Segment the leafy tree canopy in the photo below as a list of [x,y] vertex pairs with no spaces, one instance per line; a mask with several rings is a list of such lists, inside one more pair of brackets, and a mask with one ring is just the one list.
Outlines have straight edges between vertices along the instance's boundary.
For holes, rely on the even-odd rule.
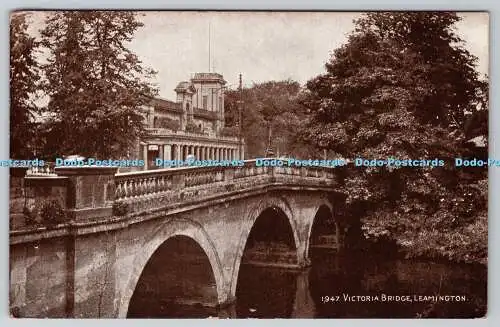
[[[300,133],[302,139],[320,149],[332,150],[347,158],[384,159],[394,157],[401,159],[455,158],[464,152],[463,144],[470,132],[487,134],[484,119],[473,128],[465,126],[467,121],[475,122],[469,117],[487,109],[487,82],[480,79],[475,69],[477,59],[464,48],[462,40],[453,32],[454,24],[460,19],[455,13],[437,12],[379,12],[367,14],[355,22],[356,28],[345,45],[335,50],[326,67],[326,72],[307,82],[307,90],[302,102],[309,110],[311,116]],[[355,168],[346,177],[344,187],[347,193],[347,200],[358,216],[373,217],[372,225],[388,230],[400,239],[417,238],[437,228],[442,232],[472,223],[480,210],[486,209],[486,201],[475,181],[484,178],[486,173],[454,168],[452,161],[447,161],[447,167],[432,169],[427,168],[373,169]]]
[[45,91],[50,97],[48,109],[54,118],[45,125],[45,132],[49,141],[44,153],[51,153],[55,156],[66,154],[78,154],[86,156],[109,157],[123,157],[136,140],[143,133],[142,116],[137,110],[158,92],[148,80],[156,72],[143,67],[137,56],[127,48],[127,44],[132,38],[135,31],[143,25],[132,12],[122,11],[65,11],[53,13],[47,18],[46,26],[42,31],[42,44],[50,50],[49,62],[43,66],[46,76]]
[[20,13],[13,13],[10,18],[10,129],[11,133],[10,138],[10,158],[26,159],[32,157],[35,125],[33,123],[33,116],[38,110],[34,102],[39,80],[39,66],[35,58],[37,53],[38,45],[35,39],[27,33],[27,23],[28,15]]
[[[305,109],[298,101],[302,93],[302,88],[298,82],[290,80],[272,81],[254,84],[252,87],[243,89],[242,133],[246,143],[246,156],[250,158],[264,156],[270,138],[270,145],[275,151],[279,150],[281,154],[286,153],[300,156],[303,149],[296,137],[296,132],[305,118]],[[230,90],[226,92],[225,111],[226,126],[236,126],[238,121],[238,102],[240,98],[239,90]]]

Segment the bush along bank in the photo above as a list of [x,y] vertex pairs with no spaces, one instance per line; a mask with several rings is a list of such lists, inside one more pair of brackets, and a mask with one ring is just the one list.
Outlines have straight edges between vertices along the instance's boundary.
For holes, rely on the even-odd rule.
[[385,248],[388,255],[397,252],[398,256],[408,259],[429,259],[439,261],[443,260],[460,263],[471,263],[487,265],[487,246],[488,218],[487,211],[483,210],[472,222],[454,227],[438,227],[436,223],[417,225],[414,221],[424,221],[429,222],[441,220],[443,218],[431,217],[400,216],[388,219],[380,218],[363,219],[362,233],[363,232],[364,247],[371,252],[383,254]]
[[[364,243],[363,247],[383,248],[382,243],[389,250],[396,245],[399,254],[407,258],[416,258],[453,261],[454,262],[487,264],[488,220],[488,186],[486,172],[450,169],[433,169],[428,171],[402,170],[390,171],[384,170],[370,171],[348,171],[343,183],[344,199],[332,199],[333,203],[343,202],[342,215],[348,227],[353,220],[359,220],[359,237]],[[334,217],[339,217],[334,212]]]

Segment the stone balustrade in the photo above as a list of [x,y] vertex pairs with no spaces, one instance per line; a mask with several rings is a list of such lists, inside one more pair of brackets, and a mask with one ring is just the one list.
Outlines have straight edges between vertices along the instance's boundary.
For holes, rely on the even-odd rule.
[[243,167],[187,167],[163,169],[151,171],[124,173],[116,174],[115,179],[116,186],[115,201],[129,204],[129,213],[136,213],[146,210],[151,210],[191,202],[195,202],[228,195],[233,192],[241,192],[264,186],[276,185],[319,186],[332,186],[336,184],[334,168],[322,167],[257,167],[254,160],[247,160]]
[[226,141],[234,142],[238,142],[238,137],[222,136],[217,136],[206,133],[195,133],[177,130],[177,131],[172,130],[164,128],[146,128],[146,130],[150,135],[157,136],[179,136],[194,137],[198,139],[200,138],[209,140],[213,140],[215,138]]
[[[221,167],[183,167],[124,173],[116,173],[116,168],[96,167],[84,167],[58,168],[46,175],[32,175],[33,171],[25,176],[26,198],[25,203],[37,211],[36,203],[41,203],[43,199],[56,200],[66,212],[66,217],[61,221],[87,222],[129,215],[137,216],[145,212],[182,207],[215,199],[220,200],[246,192],[253,192],[268,187],[290,187],[329,188],[336,185],[336,168],[320,167],[256,167],[256,160],[246,160],[243,167]],[[17,217],[15,226],[11,225],[11,229],[30,227],[28,223],[24,224]]]

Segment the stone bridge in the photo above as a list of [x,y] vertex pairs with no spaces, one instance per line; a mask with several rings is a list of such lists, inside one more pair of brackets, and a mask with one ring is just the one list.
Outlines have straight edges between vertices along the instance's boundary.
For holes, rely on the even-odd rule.
[[[96,167],[56,168],[56,174],[25,177],[11,186],[10,243],[10,306],[17,316],[26,317],[131,317],[131,302],[137,292],[146,297],[160,287],[147,284],[197,275],[192,279],[164,287],[179,300],[216,306],[221,311],[235,301],[238,286],[238,276],[247,251],[249,262],[301,269],[309,265],[309,247],[330,245],[320,240],[334,238],[337,247],[341,247],[344,223],[332,219],[336,190],[339,185],[338,168],[314,167],[256,167],[255,161],[248,160],[243,167],[208,167],[180,168],[116,174],[116,168]],[[194,255],[189,259],[184,247],[173,247],[170,253],[163,247],[173,239],[187,243],[191,241]],[[277,240],[288,245],[284,252],[270,250],[265,245]],[[162,277],[157,274],[169,267],[177,267],[178,271]],[[191,270],[193,262],[201,264],[205,261],[207,265],[196,273]],[[208,283],[200,282],[208,272]],[[154,272],[146,277],[148,269]]]

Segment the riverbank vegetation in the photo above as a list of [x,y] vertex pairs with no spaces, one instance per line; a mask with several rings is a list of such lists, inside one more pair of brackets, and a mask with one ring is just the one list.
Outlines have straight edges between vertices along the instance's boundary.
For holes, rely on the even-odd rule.
[[[476,69],[477,59],[465,47],[464,43],[453,29],[460,18],[457,14],[444,12],[379,12],[366,14],[355,22],[355,29],[343,46],[335,50],[325,66],[326,71],[308,81],[302,90],[297,83],[272,82],[259,84],[244,90],[245,109],[243,130],[250,154],[263,156],[262,149],[268,148],[270,134],[265,128],[282,121],[274,136],[286,151],[296,156],[327,153],[329,157],[384,159],[391,157],[402,159],[444,159],[446,166],[433,168],[409,167],[395,168],[381,167],[348,169],[342,186],[346,196],[345,203],[351,219],[362,221],[365,235],[368,239],[387,238],[395,241],[408,257],[446,258],[455,261],[487,263],[487,168],[455,167],[454,157],[470,158],[487,156],[488,116],[488,82],[486,76],[480,77]],[[240,96],[236,91],[229,94],[227,123],[237,114],[237,100]],[[477,137],[486,142],[478,146],[468,141]],[[286,89],[275,90],[276,85],[294,87]]]

